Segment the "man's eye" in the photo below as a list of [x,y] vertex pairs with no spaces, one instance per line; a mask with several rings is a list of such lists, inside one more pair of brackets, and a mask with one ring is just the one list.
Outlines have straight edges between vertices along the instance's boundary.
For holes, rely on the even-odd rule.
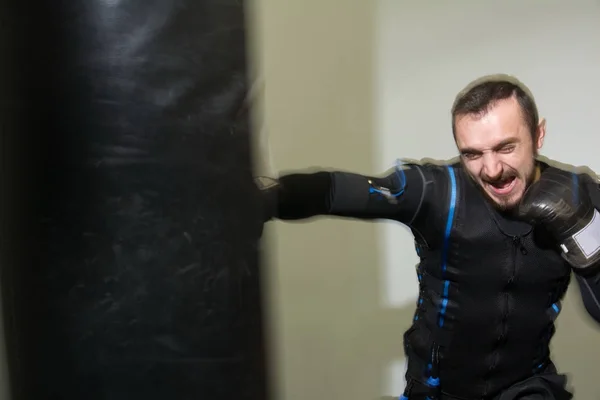
[[477,158],[479,156],[473,153],[463,153],[463,157],[469,160],[473,160]]
[[514,151],[515,147],[514,145],[509,145],[511,146],[506,146],[501,148],[499,152],[507,154],[508,153],[512,153],[510,152]]

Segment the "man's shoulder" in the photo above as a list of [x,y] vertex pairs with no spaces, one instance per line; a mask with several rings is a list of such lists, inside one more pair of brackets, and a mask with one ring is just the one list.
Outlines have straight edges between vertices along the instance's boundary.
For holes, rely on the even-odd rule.
[[581,179],[588,182],[600,183],[600,175],[593,170],[588,166],[577,166],[561,162],[551,159],[543,157],[539,157],[539,161],[547,166],[569,173],[576,175]]
[[418,170],[420,175],[429,189],[427,193],[437,197],[439,191],[444,191],[450,185],[456,185],[464,172],[460,160],[457,156],[456,158],[443,160],[430,158],[414,159],[402,159],[397,162],[406,168],[410,168],[416,171]]
[[445,193],[451,188],[455,188],[462,179],[464,173],[462,165],[458,158],[443,160],[428,158],[420,159],[403,159],[399,161],[403,166],[416,172],[415,176],[419,176],[424,184],[425,194],[426,201],[436,202],[443,198]]
[[441,159],[425,158],[417,159],[403,158],[397,161],[400,165],[417,166],[421,168],[426,170],[437,171],[443,171],[447,170],[451,168],[461,168],[460,160],[457,156],[456,158],[443,160]]

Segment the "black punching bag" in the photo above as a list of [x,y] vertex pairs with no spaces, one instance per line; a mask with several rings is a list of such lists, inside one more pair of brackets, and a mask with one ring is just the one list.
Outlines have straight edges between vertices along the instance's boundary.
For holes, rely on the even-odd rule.
[[259,207],[252,177],[248,115],[245,106],[247,86],[243,3],[238,0],[43,0],[39,2],[6,2],[1,8],[2,73],[0,91],[2,139],[2,211],[1,254],[3,309],[13,400],[266,400],[266,376],[257,245],[260,236]]

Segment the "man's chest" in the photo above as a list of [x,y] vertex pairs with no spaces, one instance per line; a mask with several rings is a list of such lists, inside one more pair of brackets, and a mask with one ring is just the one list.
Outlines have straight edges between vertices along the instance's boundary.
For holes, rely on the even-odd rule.
[[526,223],[502,214],[486,203],[483,198],[467,193],[462,200],[455,205],[452,220],[446,225],[449,227],[441,244],[442,258],[451,274],[455,273],[456,280],[475,285],[488,285],[492,288],[499,288],[502,284],[534,292],[540,290],[552,290],[554,285],[563,281],[570,273],[570,267],[561,256],[556,241],[541,227],[534,227]]

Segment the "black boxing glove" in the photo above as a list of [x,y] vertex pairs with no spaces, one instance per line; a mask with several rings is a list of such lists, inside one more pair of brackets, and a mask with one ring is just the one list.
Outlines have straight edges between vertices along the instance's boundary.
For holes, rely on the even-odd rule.
[[255,178],[255,182],[261,193],[263,212],[263,218],[265,222],[275,219],[288,220],[297,220],[304,219],[319,215],[327,215],[331,209],[331,199],[333,191],[333,184],[332,173],[322,171],[313,173],[296,173],[284,175],[277,178],[259,177]]
[[541,173],[539,180],[531,185],[524,194],[518,209],[518,215],[523,219],[533,225],[542,225],[558,242],[564,259],[574,268],[585,268],[600,264],[600,213],[595,209],[585,186],[577,174],[550,167]]

